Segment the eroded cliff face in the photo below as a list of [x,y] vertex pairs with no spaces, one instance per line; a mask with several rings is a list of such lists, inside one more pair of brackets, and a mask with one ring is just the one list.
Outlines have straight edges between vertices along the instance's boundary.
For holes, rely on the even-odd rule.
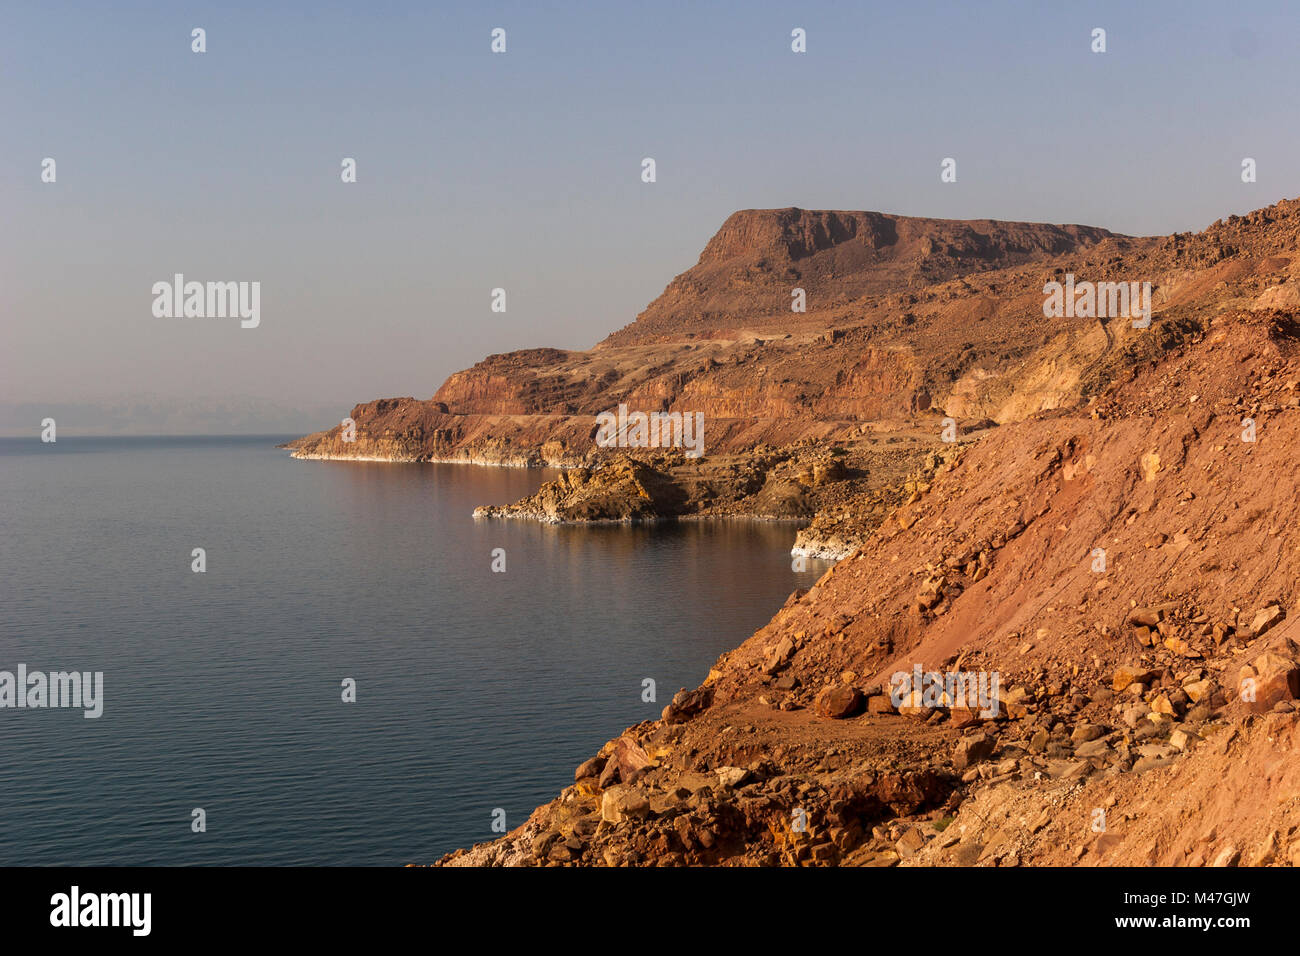
[[[865,532],[842,506],[823,506],[809,528],[821,540],[853,539],[852,551],[807,591],[796,591],[765,627],[718,661],[700,686],[677,693],[658,720],[632,726],[575,769],[574,783],[504,838],[447,856],[443,865],[1300,865],[1300,811],[1292,799],[1300,750],[1300,556],[1294,450],[1300,440],[1300,202],[1285,202],[1194,234],[1153,241],[1120,264],[1153,274],[1160,291],[1151,328],[1094,320],[1062,325],[1020,355],[1018,371],[996,371],[991,338],[976,361],[953,363],[932,402],[1004,422],[976,424],[927,454]],[[998,677],[997,706],[988,711],[968,696],[890,692],[914,670]],[[935,384],[944,377],[915,349],[886,376]],[[892,434],[884,422],[850,435],[856,441]],[[977,292],[989,279],[965,279]]]
[[[1294,244],[1296,203],[1287,202],[1215,225],[1201,234],[1136,240],[1089,228],[989,222],[949,222],[863,213],[774,210],[737,212],[707,245],[698,265],[675,279],[638,320],[589,351],[535,349],[496,355],[450,377],[431,399],[383,399],[354,407],[355,442],[338,427],[290,443],[298,457],[567,467],[596,471],[641,453],[637,449],[599,447],[597,415],[620,408],[698,416],[703,425],[702,449],[714,462],[715,478],[702,481],[696,464],[657,463],[661,493],[647,501],[628,485],[593,508],[589,501],[605,478],[546,490],[552,500],[483,511],[488,516],[546,516],[545,520],[640,520],[726,513],[812,519],[795,543],[795,553],[837,558],[850,553],[877,524],[884,503],[915,493],[927,441],[965,441],[989,427],[1083,406],[1203,330],[1209,318],[1227,308],[1294,308],[1298,298],[1288,249]],[[1150,283],[1151,329],[1112,314],[1044,317],[1045,283],[1076,281]],[[804,460],[835,448],[852,464],[853,482],[832,490],[789,479],[774,463]],[[719,476],[735,463],[742,472],[759,469],[761,497],[739,478],[725,491]],[[808,312],[789,311],[791,288],[807,293]]]
[[[951,400],[964,417],[1010,420],[1044,408],[1076,404],[1098,381],[1085,372],[1115,342],[1091,320],[1042,320],[1042,281],[1055,272],[1132,273],[1159,241],[1127,239],[1090,227],[919,219],[864,212],[825,212],[785,209],[736,212],[707,244],[698,264],[683,274],[633,323],[588,351],[535,349],[494,356],[449,377],[430,400],[388,399],[354,407],[357,441],[344,443],[338,427],[292,443],[300,457],[373,458],[388,460],[462,460],[517,465],[580,465],[599,460],[593,416],[626,403],[632,410],[698,412],[707,418],[709,453],[742,453],[758,446],[847,439],[864,422],[896,422],[902,427],[936,423]],[[793,289],[804,289],[807,312],[791,311]],[[1040,365],[1048,369],[1034,379],[1025,372]]]
[[[915,219],[874,213],[755,209],[734,214],[708,243],[697,265],[676,278],[637,320],[588,351],[534,349],[493,356],[448,378],[431,399],[401,398],[369,402],[352,409],[357,441],[342,443],[339,426],[291,443],[301,457],[451,460],[514,465],[590,465],[603,457],[594,440],[596,415],[624,403],[634,410],[704,414],[709,453],[743,453],[761,445],[781,447],[804,441],[846,441],[865,423],[938,429],[940,418],[1008,423],[1048,410],[1077,407],[1151,357],[1150,338],[1125,319],[1085,316],[1043,317],[1044,283],[1053,280],[1148,282],[1164,336],[1182,337],[1215,308],[1264,297],[1264,303],[1287,308],[1297,293],[1283,283],[1275,232],[1293,220],[1291,202],[1191,234],[1136,240],[1089,227]],[[805,290],[807,312],[790,311],[795,287]]]

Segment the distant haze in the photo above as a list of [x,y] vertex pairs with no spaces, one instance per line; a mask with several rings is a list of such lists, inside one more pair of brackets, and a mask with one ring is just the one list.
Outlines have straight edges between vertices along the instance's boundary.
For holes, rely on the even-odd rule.
[[[335,424],[355,403],[388,396],[430,397],[447,375],[491,353],[536,346],[585,348],[636,317],[736,209],[785,207],[873,210],[917,216],[1083,223],[1139,236],[1189,230],[1300,194],[1300,128],[1292,121],[1300,74],[1293,3],[1105,3],[662,3],[113,4],[13,2],[0,7],[0,210],[0,433],[36,435],[43,416],[58,418],[60,433],[303,432]],[[261,282],[260,325],[244,330],[237,318],[156,318],[150,286],[179,272],[196,281]],[[957,182],[940,183],[940,162],[956,158]],[[506,53],[490,52],[492,28],[507,30]],[[807,53],[791,52],[792,28],[807,30]],[[489,311],[492,289],[507,290],[507,312]],[[343,158],[356,158],[357,183],[340,181]],[[1242,158],[1257,161],[1258,182],[1241,182]],[[1091,53],[1091,31],[1106,29],[1107,52]],[[641,182],[642,158],[655,158],[657,182]],[[41,182],[43,158],[56,159],[57,182]],[[206,53],[191,52],[193,28],[206,30]]]
[[47,417],[56,420],[58,436],[280,435],[292,437],[334,421],[337,409],[331,404],[297,406],[248,396],[188,396],[173,397],[141,393],[104,396],[96,399],[0,404],[0,436],[38,436],[40,422]]

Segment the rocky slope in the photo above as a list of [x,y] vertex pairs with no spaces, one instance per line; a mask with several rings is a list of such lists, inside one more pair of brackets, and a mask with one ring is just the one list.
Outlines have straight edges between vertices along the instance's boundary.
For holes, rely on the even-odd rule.
[[[1037,409],[950,447],[884,520],[808,592],[796,592],[765,628],[718,661],[701,687],[679,693],[658,720],[631,727],[575,770],[575,783],[504,838],[447,856],[443,865],[1267,865],[1300,863],[1300,803],[1296,799],[1300,682],[1300,543],[1292,451],[1300,434],[1300,202],[1285,202],[1193,235],[1150,242],[1140,255],[1161,267],[1165,295],[1149,330],[1110,328],[1099,387],[1067,406]],[[963,698],[890,693],[918,665],[924,671],[999,675],[996,715]]]
[[[1105,396],[1105,409],[1046,415],[990,433],[941,470],[929,487],[806,593],[797,593],[762,631],[719,661],[702,687],[678,695],[659,721],[631,728],[577,770],[575,784],[508,837],[450,857],[446,863],[692,863],[1179,864],[1291,862],[1300,858],[1300,805],[1293,798],[1300,676],[1300,632],[1287,615],[1296,607],[1300,549],[1294,535],[1300,503],[1290,479],[1291,443],[1300,437],[1300,327],[1289,313],[1227,311],[1211,320],[1203,335]],[[925,670],[999,673],[1003,692],[995,720],[951,701],[890,700],[890,676],[920,664]],[[1242,441],[1242,417],[1255,418],[1256,441]]]
[[[524,502],[482,509],[483,516],[553,521],[643,520],[728,514],[804,519],[797,551],[843,557],[811,590],[795,593],[762,630],[719,660],[700,687],[678,693],[659,719],[631,727],[575,769],[575,783],[504,838],[447,856],[443,865],[1038,865],[1238,865],[1300,862],[1300,804],[1294,798],[1300,670],[1300,544],[1292,452],[1300,435],[1300,203],[1287,201],[1194,233],[1139,240],[1082,228],[915,220],[870,213],[747,211],[731,217],[701,256],[637,321],[585,353],[539,350],[493,357],[449,379],[431,401],[387,400],[355,408],[359,441],[344,445],[334,429],[296,442],[297,455],[569,464],[574,470]],[[621,403],[646,411],[704,412],[709,428],[705,457],[596,447],[596,415]],[[1116,317],[1043,318],[1044,283],[1070,275],[1082,280],[1151,282],[1154,310],[1148,329]],[[998,681],[994,709],[954,692],[909,694],[896,678],[915,670]],[[791,288],[806,289],[808,312],[789,312]]]

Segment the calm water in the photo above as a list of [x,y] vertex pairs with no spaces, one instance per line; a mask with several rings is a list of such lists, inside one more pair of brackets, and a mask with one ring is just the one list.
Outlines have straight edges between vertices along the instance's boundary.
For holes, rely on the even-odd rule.
[[[0,440],[0,669],[104,671],[104,716],[88,721],[79,710],[0,709],[0,864],[394,864],[431,861],[448,850],[491,837],[492,810],[503,807],[511,828],[572,780],[572,768],[627,725],[656,715],[679,687],[699,684],[716,658],[765,623],[793,588],[810,584],[826,566],[790,571],[791,527],[722,521],[655,528],[558,528],[471,519],[474,505],[512,501],[535,490],[547,473],[459,466],[295,461],[273,445],[284,438],[63,439],[50,446],[35,439]],[[206,548],[207,573],[191,572],[191,550]],[[657,681],[658,703],[641,702],[641,681]],[[191,810],[207,813],[207,833],[191,833]],[[344,678],[356,679],[357,702],[341,702]],[[494,548],[506,550],[506,573],[490,571]]]

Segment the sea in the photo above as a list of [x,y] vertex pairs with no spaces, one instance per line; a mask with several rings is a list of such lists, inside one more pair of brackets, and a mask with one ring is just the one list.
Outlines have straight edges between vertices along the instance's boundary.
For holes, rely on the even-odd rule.
[[0,707],[0,865],[397,865],[433,862],[448,851],[499,836],[571,783],[574,767],[631,724],[657,717],[676,691],[702,683],[715,659],[764,625],[795,588],[811,585],[829,564],[792,568],[793,525],[733,520],[585,527],[472,518],[475,505],[513,503],[556,472],[466,465],[306,461],[276,446],[293,436],[90,438],[0,439],[0,705],[5,674],[86,674],[84,690],[100,687],[94,707]]

